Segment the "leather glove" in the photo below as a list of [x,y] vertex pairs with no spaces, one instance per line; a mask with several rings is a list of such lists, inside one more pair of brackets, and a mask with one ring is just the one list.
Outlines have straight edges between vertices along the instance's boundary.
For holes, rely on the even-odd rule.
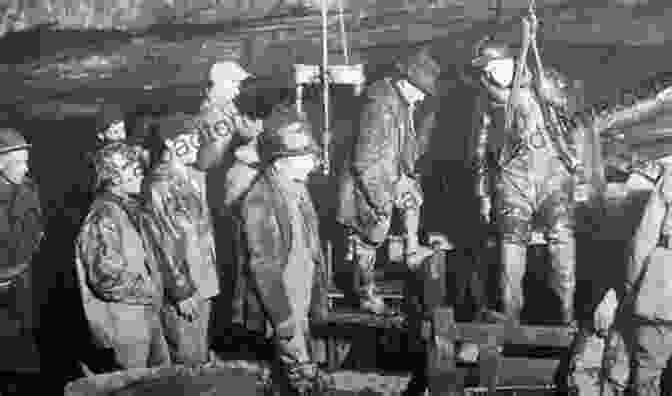
[[179,302],[176,307],[178,314],[187,320],[191,322],[198,318],[198,302],[200,298],[197,293],[192,296]]
[[492,202],[491,198],[487,197],[481,197],[480,200],[480,214],[485,224],[490,224],[491,222]]
[[421,191],[417,181],[411,178],[406,175],[402,175],[395,185],[395,202],[398,207],[403,208],[419,208],[423,202],[420,191]]

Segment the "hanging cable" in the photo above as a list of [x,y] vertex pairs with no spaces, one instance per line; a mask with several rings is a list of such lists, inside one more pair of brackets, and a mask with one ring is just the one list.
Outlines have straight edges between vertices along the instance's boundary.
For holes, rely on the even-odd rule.
[[349,50],[346,30],[345,28],[344,11],[343,0],[338,0],[339,14],[339,22],[340,28],[341,42],[343,53],[345,64],[348,65],[350,64],[349,57]]
[[328,13],[328,0],[322,0],[322,68],[321,73],[323,93],[323,114],[324,118],[323,145],[323,171],[324,175],[329,175],[330,171],[330,121],[329,100],[328,51],[328,21],[327,17]]

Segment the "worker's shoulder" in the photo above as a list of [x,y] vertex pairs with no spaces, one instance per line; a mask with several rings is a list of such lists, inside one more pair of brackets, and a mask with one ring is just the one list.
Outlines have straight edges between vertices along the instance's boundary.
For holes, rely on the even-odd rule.
[[392,84],[393,84],[390,78],[383,78],[372,83],[368,86],[365,93],[367,102],[388,105],[393,105],[399,102],[399,95]]

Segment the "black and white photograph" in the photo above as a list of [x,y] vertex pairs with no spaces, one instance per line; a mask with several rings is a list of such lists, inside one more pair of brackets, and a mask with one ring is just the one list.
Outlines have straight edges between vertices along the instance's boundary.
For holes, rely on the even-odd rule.
[[0,0],[0,396],[672,396],[672,3],[668,0]]

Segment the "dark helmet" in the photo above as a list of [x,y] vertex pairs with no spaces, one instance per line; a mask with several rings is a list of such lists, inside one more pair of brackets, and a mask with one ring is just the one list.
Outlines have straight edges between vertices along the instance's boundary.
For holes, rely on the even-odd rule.
[[473,67],[479,68],[483,67],[493,60],[513,58],[512,52],[508,44],[502,41],[496,39],[490,36],[486,36],[475,44],[474,48],[473,57],[471,63]]
[[21,133],[16,130],[12,128],[0,128],[0,154],[4,154],[12,151],[30,148],[31,144],[27,143],[27,142]]
[[293,109],[288,108],[286,109],[279,109],[270,117],[265,122],[264,129],[264,133],[260,135],[258,145],[260,154],[263,159],[269,162],[281,157],[287,157],[305,155],[310,153],[320,157],[321,151],[312,134],[312,129],[310,123],[300,114]]
[[432,95],[436,95],[438,91],[437,86],[439,75],[441,71],[440,66],[436,60],[432,56],[428,47],[423,47],[404,59],[396,62],[396,66],[398,70],[403,76],[407,78],[409,82],[427,94]]

